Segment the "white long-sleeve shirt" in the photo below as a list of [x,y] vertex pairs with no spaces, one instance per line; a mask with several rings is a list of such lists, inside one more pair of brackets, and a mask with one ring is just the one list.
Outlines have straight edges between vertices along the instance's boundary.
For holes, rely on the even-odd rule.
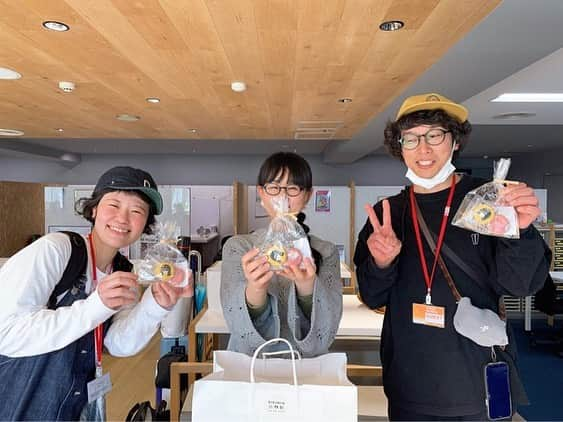
[[[104,305],[96,290],[92,291],[91,265],[91,255],[88,249],[88,255],[86,291],[88,295],[87,299],[75,301],[72,305],[52,310],[46,308],[49,298],[56,285],[60,280],[70,258],[72,249],[69,237],[62,233],[53,233],[42,237],[17,253],[4,264],[0,270],[0,354],[11,357],[20,357],[37,355],[61,349],[91,331],[98,325],[113,316],[113,321],[105,337],[104,344],[110,353],[115,356],[128,356],[136,353],[145,347],[157,330],[161,321],[169,312],[155,301],[150,288],[146,289],[140,301],[132,308],[119,311],[112,310]],[[106,274],[98,270],[97,278],[101,284]]]

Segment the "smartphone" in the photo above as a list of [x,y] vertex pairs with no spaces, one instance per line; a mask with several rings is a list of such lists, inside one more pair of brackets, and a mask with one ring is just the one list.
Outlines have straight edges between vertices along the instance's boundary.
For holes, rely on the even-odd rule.
[[507,362],[494,362],[486,365],[484,371],[486,395],[486,403],[489,420],[497,420],[512,417],[512,408],[510,387],[509,368]]

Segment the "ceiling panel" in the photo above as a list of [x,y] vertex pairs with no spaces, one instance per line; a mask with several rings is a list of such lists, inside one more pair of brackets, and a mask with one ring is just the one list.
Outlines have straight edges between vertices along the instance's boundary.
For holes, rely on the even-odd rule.
[[[300,121],[332,121],[343,122],[327,139],[346,140],[352,138],[376,115],[499,4],[500,0],[221,0],[114,0],[18,1],[2,0],[0,4],[0,66],[11,68],[24,75],[19,81],[0,81],[4,101],[0,105],[0,127],[23,130],[26,138],[89,139],[93,140],[114,139],[162,140],[180,139],[204,141],[223,140],[293,140]],[[394,33],[383,33],[377,27],[384,19],[402,19],[406,28]],[[45,30],[40,24],[46,20],[59,20],[71,25],[70,31],[62,33]],[[63,93],[57,86],[62,79],[76,82],[75,92]],[[246,82],[248,89],[243,93],[234,93],[229,86],[235,79]],[[124,113],[139,116],[138,122],[119,122],[114,116]],[[148,104],[146,97],[160,97],[160,104]],[[353,99],[350,103],[337,102],[344,97]]]

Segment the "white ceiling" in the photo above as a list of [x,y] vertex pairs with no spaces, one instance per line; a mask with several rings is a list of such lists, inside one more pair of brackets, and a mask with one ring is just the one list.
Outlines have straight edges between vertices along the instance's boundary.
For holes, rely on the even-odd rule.
[[[563,153],[563,103],[529,103],[525,104],[491,103],[490,99],[504,92],[563,92],[563,0],[506,0],[397,98],[390,103],[387,109],[375,116],[363,130],[347,141],[240,141],[116,140],[81,140],[45,139],[0,140],[0,154],[32,156],[57,159],[65,152],[79,154],[114,153],[152,153],[156,150],[162,153],[191,154],[263,154],[274,150],[293,149],[305,154],[323,154],[325,161],[333,163],[351,163],[367,155],[384,153],[382,133],[387,120],[393,117],[404,97],[423,92],[439,92],[467,106],[470,111],[469,120],[475,125],[471,140],[465,152],[466,156],[495,156],[509,153],[538,152],[558,149]],[[537,116],[517,121],[497,120],[491,116],[508,112],[532,112]]]

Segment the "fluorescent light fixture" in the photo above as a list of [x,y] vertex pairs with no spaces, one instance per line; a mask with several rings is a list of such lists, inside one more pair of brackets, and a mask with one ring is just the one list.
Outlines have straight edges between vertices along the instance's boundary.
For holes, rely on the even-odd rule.
[[563,93],[504,93],[495,98],[490,101],[492,102],[563,102]]
[[24,135],[24,132],[20,130],[14,129],[12,129],[0,128],[0,136],[5,136],[9,137],[20,136]]

